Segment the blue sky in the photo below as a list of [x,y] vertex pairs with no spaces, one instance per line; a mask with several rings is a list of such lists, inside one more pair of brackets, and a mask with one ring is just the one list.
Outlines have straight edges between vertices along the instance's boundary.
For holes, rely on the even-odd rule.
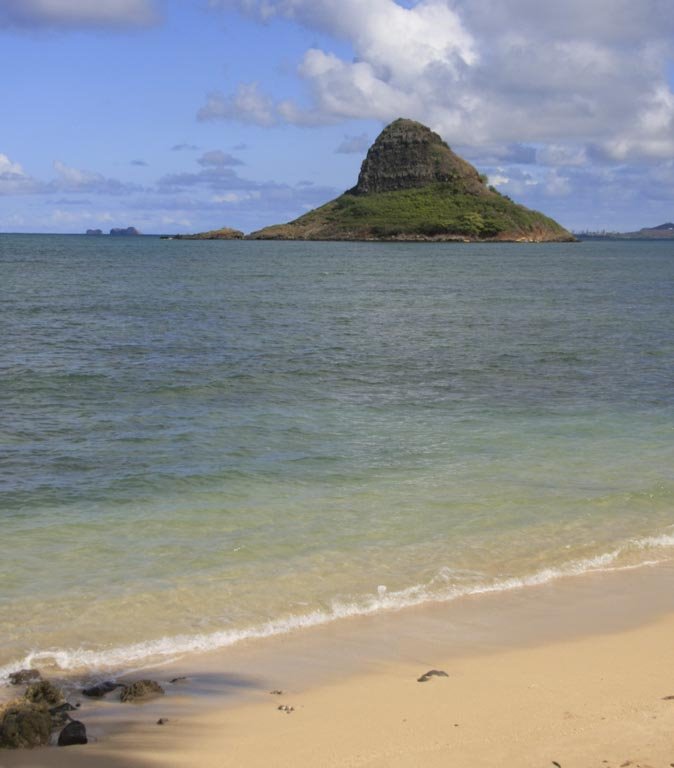
[[0,0],[0,105],[0,232],[80,232],[94,227],[135,226],[148,234],[196,231],[227,225],[247,231],[294,218],[354,185],[366,149],[386,123],[400,116],[417,119],[433,128],[513,199],[548,213],[569,228],[630,230],[674,219],[674,21],[670,0],[556,0],[555,4],[526,0],[95,0]]

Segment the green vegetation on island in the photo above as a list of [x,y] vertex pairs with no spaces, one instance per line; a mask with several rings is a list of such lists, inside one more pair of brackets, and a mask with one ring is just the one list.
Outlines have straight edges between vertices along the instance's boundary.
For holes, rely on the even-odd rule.
[[416,121],[398,119],[384,129],[370,149],[362,165],[357,185],[334,200],[286,224],[274,225],[248,235],[249,239],[318,240],[483,240],[539,242],[548,241],[574,241],[573,235],[552,219],[518,204],[487,185],[487,180],[474,167],[454,153],[438,135]]

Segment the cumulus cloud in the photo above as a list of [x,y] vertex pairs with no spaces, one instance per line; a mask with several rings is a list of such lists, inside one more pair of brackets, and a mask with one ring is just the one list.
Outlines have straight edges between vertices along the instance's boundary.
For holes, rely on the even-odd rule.
[[142,27],[151,25],[160,20],[156,0],[3,0],[0,4],[0,27],[47,28],[67,29],[72,28],[109,28]]
[[37,180],[33,178],[26,173],[18,162],[14,162],[6,155],[0,153],[0,196],[5,196],[21,194],[33,194],[37,193],[43,189],[43,185]]
[[266,22],[278,16],[349,44],[353,55],[348,57],[316,46],[306,50],[297,65],[297,76],[307,85],[308,107],[293,101],[275,101],[256,84],[241,84],[232,95],[214,94],[200,112],[200,119],[237,119],[270,126],[277,123],[314,124],[354,119],[377,119],[385,123],[401,115],[419,119],[441,133],[452,144],[486,147],[492,155],[506,156],[508,148],[519,148],[523,159],[512,161],[574,166],[591,154],[608,162],[626,162],[636,158],[659,162],[674,155],[674,95],[667,79],[667,63],[674,55],[674,20],[670,0],[560,0],[552,5],[533,0],[420,0],[410,5],[388,0],[211,0],[212,8],[239,10]]

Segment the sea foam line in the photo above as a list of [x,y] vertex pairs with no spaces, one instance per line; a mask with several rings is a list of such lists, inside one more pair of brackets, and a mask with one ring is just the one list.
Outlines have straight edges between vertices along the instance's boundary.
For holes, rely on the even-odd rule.
[[490,583],[459,587],[455,585],[443,590],[432,589],[430,585],[417,585],[391,592],[383,585],[378,588],[376,595],[370,595],[358,601],[346,602],[335,600],[329,610],[317,610],[272,620],[259,625],[235,630],[223,630],[192,635],[184,634],[107,649],[95,650],[81,648],[34,651],[26,655],[22,660],[0,667],[0,682],[6,682],[10,673],[23,668],[44,665],[66,672],[83,670],[92,675],[129,672],[129,665],[138,665],[140,661],[145,666],[166,662],[187,654],[211,651],[231,646],[242,641],[268,638],[326,624],[340,619],[396,611],[430,602],[448,602],[464,596],[503,592],[545,584],[560,578],[600,571],[629,570],[662,562],[663,559],[642,561],[635,564],[613,566],[620,555],[627,551],[674,547],[674,534],[663,534],[629,541],[611,551],[594,557],[571,561],[555,568],[544,568],[528,576],[496,580]]

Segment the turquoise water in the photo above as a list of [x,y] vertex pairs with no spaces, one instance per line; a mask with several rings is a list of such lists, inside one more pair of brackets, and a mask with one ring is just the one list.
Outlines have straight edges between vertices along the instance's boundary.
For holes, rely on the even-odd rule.
[[511,589],[568,574],[666,559],[674,555],[674,247],[667,243],[605,243],[514,245],[203,242],[49,236],[0,236],[1,333],[0,374],[0,675],[28,662],[68,669],[111,669],[345,617],[488,590]]

